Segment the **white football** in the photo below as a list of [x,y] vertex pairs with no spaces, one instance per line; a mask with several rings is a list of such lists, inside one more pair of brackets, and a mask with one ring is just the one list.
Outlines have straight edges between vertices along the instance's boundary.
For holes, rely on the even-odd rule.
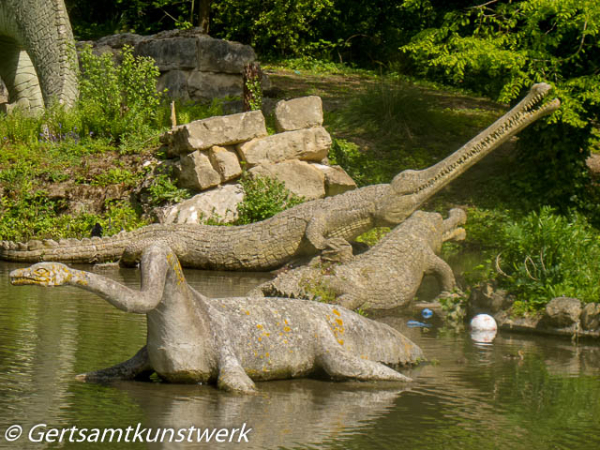
[[476,331],[497,331],[497,324],[494,318],[487,314],[478,314],[471,320],[470,325],[471,330]]

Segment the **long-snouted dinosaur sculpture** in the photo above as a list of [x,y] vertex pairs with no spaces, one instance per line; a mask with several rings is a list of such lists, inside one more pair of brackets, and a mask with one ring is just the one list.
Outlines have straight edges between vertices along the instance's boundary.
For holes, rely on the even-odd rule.
[[5,241],[0,243],[0,259],[21,262],[58,261],[77,263],[91,263],[115,260],[123,255],[121,261],[127,264],[138,259],[144,247],[158,240],[164,241],[171,247],[185,267],[225,270],[269,270],[282,266],[296,256],[314,254],[327,248],[332,238],[339,238],[348,241],[376,226],[394,226],[401,223],[425,202],[446,185],[507,140],[533,122],[557,109],[561,103],[556,99],[544,105],[540,103],[552,88],[546,84],[536,84],[523,100],[506,114],[460,149],[432,167],[421,171],[407,170],[396,176],[390,184],[373,185],[328,198],[311,201],[282,212],[264,221],[242,226],[226,227],[180,224],[157,224],[105,238],[34,241],[19,244]]
[[420,348],[394,329],[337,306],[303,300],[238,298],[208,299],[187,284],[176,256],[165,243],[155,243],[144,250],[141,263],[142,283],[140,292],[98,275],[73,269],[59,263],[38,263],[29,268],[16,270],[9,275],[14,285],[75,286],[97,294],[121,310],[147,315],[147,344],[132,359],[111,368],[81,375],[80,379],[87,381],[134,378],[154,372],[167,381],[183,383],[216,382],[220,388],[235,391],[255,391],[254,381],[303,377],[323,371],[335,379],[410,381],[407,377],[387,366],[413,364],[423,357]]
[[416,211],[404,222],[389,233],[376,245],[366,252],[341,264],[327,264],[318,263],[283,272],[274,279],[261,284],[248,295],[256,296],[302,298],[312,300],[318,297],[349,309],[380,310],[391,309],[405,306],[414,298],[425,274],[433,274],[438,279],[443,295],[451,293],[456,287],[456,281],[450,266],[437,255],[441,250],[442,243],[447,240],[460,240],[465,238],[465,230],[459,226],[466,222],[466,215],[462,209],[451,209],[448,219],[444,220],[440,214]]
[[53,102],[58,102],[68,107],[76,101],[78,93],[77,76],[77,57],[74,40],[66,8],[63,0],[0,0],[0,77],[6,85],[9,93],[9,103],[27,111],[38,112]]

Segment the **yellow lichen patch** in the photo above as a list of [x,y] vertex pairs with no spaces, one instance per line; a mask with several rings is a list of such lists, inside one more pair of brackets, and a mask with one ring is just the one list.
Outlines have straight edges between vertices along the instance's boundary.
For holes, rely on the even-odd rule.
[[263,329],[263,326],[261,324],[258,324],[256,325],[257,329],[261,330],[259,329]]
[[262,337],[259,336],[258,339],[259,343],[260,342],[262,341]]
[[344,340],[342,339],[338,339],[338,343],[341,345],[344,345]]
[[339,311],[337,309],[333,309],[332,312],[339,317],[341,315]]
[[291,328],[287,326],[282,329],[286,332],[286,333],[291,331]]
[[167,257],[167,261],[171,267],[173,271],[174,271],[177,278],[177,285],[181,285],[185,282],[185,278],[180,264],[179,261],[174,254],[168,252]]
[[247,310],[245,310],[245,314],[248,315],[250,315],[250,312]]
[[287,325],[289,325],[289,324],[287,320],[288,319],[284,319],[284,323]]
[[269,358],[270,354],[267,352],[266,354],[265,352],[265,357]]
[[343,326],[343,320],[341,319],[336,319],[335,321],[339,326]]

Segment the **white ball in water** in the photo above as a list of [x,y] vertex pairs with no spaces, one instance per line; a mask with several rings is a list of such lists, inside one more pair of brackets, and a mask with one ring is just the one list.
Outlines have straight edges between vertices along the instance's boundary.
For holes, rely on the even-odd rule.
[[487,314],[481,314],[474,316],[470,323],[470,328],[475,331],[497,331],[497,326],[496,322],[493,317]]

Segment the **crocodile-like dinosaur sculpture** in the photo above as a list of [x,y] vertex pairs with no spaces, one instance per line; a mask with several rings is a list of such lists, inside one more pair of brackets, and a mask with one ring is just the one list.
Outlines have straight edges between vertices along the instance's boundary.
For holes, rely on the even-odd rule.
[[511,137],[539,118],[557,109],[560,103],[557,99],[540,107],[541,101],[551,89],[547,84],[536,84],[524,99],[501,118],[460,149],[435,165],[422,171],[406,170],[396,176],[389,185],[384,184],[369,186],[332,197],[311,201],[282,212],[264,221],[243,226],[223,227],[183,224],[158,224],[104,238],[33,241],[26,243],[0,242],[0,259],[20,262],[61,261],[76,263],[90,263],[116,260],[123,254],[121,261],[126,264],[136,261],[144,247],[158,240],[165,241],[178,256],[184,267],[226,270],[269,270],[279,267],[300,255],[314,254],[327,248],[332,238],[340,238],[347,242],[375,226],[394,226],[401,223],[425,202],[446,185]]
[[273,280],[263,283],[248,295],[253,296],[282,297],[313,299],[325,295],[330,302],[352,309],[377,310],[390,309],[405,306],[413,299],[421,283],[424,274],[434,274],[439,281],[443,295],[456,288],[456,282],[451,268],[438,256],[443,242],[452,239],[464,239],[465,229],[458,227],[466,222],[466,214],[460,209],[452,209],[448,219],[444,220],[440,214],[418,211],[414,213],[404,222],[389,233],[376,245],[368,251],[346,262],[336,265],[318,263],[283,272]]
[[267,380],[302,377],[323,371],[333,378],[348,379],[410,381],[407,377],[385,365],[413,364],[423,357],[420,348],[394,329],[337,306],[303,300],[238,298],[208,299],[187,285],[177,257],[165,243],[154,243],[144,250],[141,263],[142,283],[140,292],[101,276],[73,269],[59,263],[41,263],[11,272],[10,277],[13,285],[74,286],[96,293],[120,310],[147,315],[147,344],[132,359],[111,368],[82,375],[80,379],[86,381],[135,378],[153,371],[167,381],[183,383],[216,382],[222,389],[246,392],[255,390],[254,380]]
[[1,0],[0,5],[0,77],[6,85],[9,92],[9,108],[15,106],[34,113],[41,111],[53,102],[58,102],[68,107],[73,105],[78,95],[77,72],[77,56],[71,27],[64,0]]

